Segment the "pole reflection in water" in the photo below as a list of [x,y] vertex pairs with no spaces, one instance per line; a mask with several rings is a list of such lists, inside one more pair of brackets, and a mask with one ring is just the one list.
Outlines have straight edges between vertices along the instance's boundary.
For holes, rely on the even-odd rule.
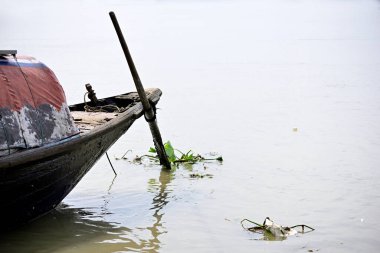
[[114,178],[105,196],[103,196],[104,205],[98,209],[94,208],[74,208],[62,203],[58,208],[47,215],[25,226],[12,231],[4,232],[0,234],[0,252],[83,252],[100,252],[131,251],[158,252],[160,248],[160,235],[166,233],[162,220],[164,215],[163,208],[167,205],[169,193],[167,187],[174,175],[170,172],[161,170],[158,183],[156,180],[150,180],[148,191],[155,194],[152,202],[152,206],[149,210],[153,211],[152,218],[153,224],[143,228],[137,226],[133,228],[120,225],[120,221],[112,218],[113,211],[109,207],[112,203],[112,196],[111,192],[113,184],[117,182],[117,178]]
[[158,238],[161,234],[166,233],[162,223],[162,220],[164,213],[162,210],[166,205],[169,201],[168,200],[168,195],[169,191],[166,190],[167,186],[170,182],[173,175],[170,171],[162,170],[160,174],[159,181],[159,186],[157,195],[154,198],[152,203],[154,207],[150,208],[155,211],[153,215],[155,221],[152,227],[146,228],[151,232],[153,239],[150,240],[154,250],[154,252],[158,251],[160,246],[160,242]]

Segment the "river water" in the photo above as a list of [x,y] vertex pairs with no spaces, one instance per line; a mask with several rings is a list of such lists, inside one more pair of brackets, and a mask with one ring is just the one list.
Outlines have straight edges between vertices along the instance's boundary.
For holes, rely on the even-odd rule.
[[[64,88],[69,104],[83,102],[84,84],[90,82],[100,98],[134,90],[133,83],[108,14],[110,10],[115,11],[125,35],[143,83],[147,87],[160,87],[164,92],[159,104],[158,121],[164,140],[170,140],[175,147],[185,151],[190,149],[206,156],[216,152],[224,157],[224,161],[182,166],[168,173],[152,162],[131,163],[133,156],[146,154],[152,142],[146,121],[138,120],[131,128],[108,152],[118,175],[114,176],[106,157],[101,159],[66,198],[57,210],[31,224],[0,236],[0,252],[201,252],[379,252],[380,241],[380,1],[370,0],[269,0],[263,1],[233,0],[181,1],[177,0],[43,1],[1,0],[0,21],[0,48],[17,50],[22,54],[35,56],[53,69]],[[281,225],[306,224],[315,228],[314,232],[299,235],[278,241],[244,230],[239,222],[245,218],[261,222],[268,216]],[[129,149],[129,160],[117,160]],[[193,179],[192,174],[204,175]]]

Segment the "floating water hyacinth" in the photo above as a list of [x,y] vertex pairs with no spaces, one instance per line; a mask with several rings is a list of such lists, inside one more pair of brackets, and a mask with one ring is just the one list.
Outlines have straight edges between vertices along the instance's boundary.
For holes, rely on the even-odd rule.
[[[196,154],[191,150],[187,151],[186,153],[174,148],[169,140],[164,144],[164,148],[169,161],[171,164],[176,165],[181,163],[194,164],[199,162],[212,161],[217,161],[222,162],[223,160],[222,156],[218,156],[214,158],[206,158],[200,155],[201,154]],[[150,154],[140,156],[136,156],[132,161],[134,163],[141,163],[143,158],[145,157],[158,162],[159,160],[158,156],[157,155],[156,149],[152,147],[150,147],[148,151]],[[125,159],[129,159],[125,156],[132,150],[128,150],[122,157],[118,158],[116,158],[116,160]]]
[[[169,140],[164,145],[165,151],[167,155],[169,160],[172,164],[185,163],[194,163],[206,161],[218,161],[222,162],[223,160],[222,156],[219,156],[215,158],[206,158],[198,154],[193,154],[195,153],[191,150],[187,151],[186,153],[174,148]],[[149,150],[150,153],[157,153],[155,149],[156,148],[151,147]],[[154,159],[158,159],[158,157],[156,156],[147,156]],[[177,155],[176,153],[176,152],[181,154]]]

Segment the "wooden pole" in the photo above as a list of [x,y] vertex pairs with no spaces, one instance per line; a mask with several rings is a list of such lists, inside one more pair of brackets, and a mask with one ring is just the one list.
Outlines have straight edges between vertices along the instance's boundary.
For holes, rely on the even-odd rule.
[[137,91],[143,106],[145,119],[148,123],[153,137],[153,141],[158,155],[159,156],[160,164],[167,168],[167,169],[171,169],[170,163],[166,154],[164,147],[159,129],[157,124],[156,117],[155,113],[146,96],[145,91],[130,53],[114,12],[111,11],[109,14],[117,34],[122,48],[124,52],[127,61],[135,84]]

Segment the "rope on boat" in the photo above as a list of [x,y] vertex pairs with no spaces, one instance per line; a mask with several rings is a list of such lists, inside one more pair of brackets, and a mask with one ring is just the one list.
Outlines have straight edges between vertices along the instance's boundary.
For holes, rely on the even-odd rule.
[[87,112],[106,112],[121,113],[126,111],[127,109],[127,107],[119,107],[115,105],[109,104],[110,105],[96,106],[90,106],[88,105],[86,99],[86,95],[90,92],[86,92],[84,95],[84,110]]

